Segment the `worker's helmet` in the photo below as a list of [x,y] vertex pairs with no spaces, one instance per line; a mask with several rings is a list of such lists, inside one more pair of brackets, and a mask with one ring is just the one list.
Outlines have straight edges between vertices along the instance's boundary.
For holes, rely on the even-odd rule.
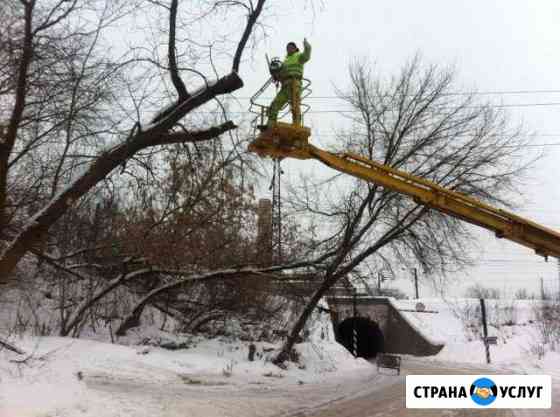
[[277,80],[279,79],[279,75],[283,64],[280,58],[276,57],[273,57],[269,64],[269,71],[273,79]]
[[287,48],[289,47],[293,47],[295,50],[299,52],[299,49],[296,43],[294,42],[288,42],[287,44]]

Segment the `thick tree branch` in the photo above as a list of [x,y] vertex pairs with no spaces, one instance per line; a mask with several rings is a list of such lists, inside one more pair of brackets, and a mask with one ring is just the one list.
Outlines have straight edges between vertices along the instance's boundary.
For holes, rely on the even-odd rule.
[[[155,273],[168,275],[183,276],[184,278],[178,280],[164,285],[154,289],[144,296],[136,305],[123,321],[116,332],[117,335],[121,336],[125,334],[127,330],[138,325],[140,317],[146,305],[157,296],[174,289],[197,282],[208,281],[220,279],[229,279],[242,276],[256,276],[265,277],[270,279],[278,277],[269,273],[292,268],[294,264],[289,265],[282,265],[264,268],[244,267],[212,271],[207,273],[193,274],[189,271],[157,269],[150,270]],[[297,263],[298,266],[305,263]]]
[[17,78],[13,108],[5,135],[0,136],[0,235],[4,228],[6,228],[9,222],[7,210],[7,186],[9,162],[10,156],[15,144],[18,131],[24,112],[26,100],[28,84],[28,74],[33,56],[33,36],[32,27],[34,2],[24,4],[24,35],[21,55],[17,72]]
[[209,101],[219,95],[227,94],[237,90],[243,87],[243,82],[237,73],[233,72],[228,75],[220,79],[213,83],[209,83],[194,93],[188,98],[183,100],[179,100],[159,113],[153,120],[149,128],[152,129],[169,130],[180,120],[187,114],[194,109]]
[[205,141],[215,138],[226,132],[238,128],[232,121],[228,121],[220,125],[212,127],[208,129],[188,132],[174,132],[160,136],[154,143],[160,145],[178,143],[184,143],[188,142],[191,143]]
[[91,298],[87,298],[82,301],[71,314],[67,322],[67,325],[61,329],[61,336],[67,336],[80,322],[84,314],[89,308],[114,289],[124,283],[132,281],[152,273],[151,268],[147,268],[139,270],[126,274],[122,274],[110,281],[104,286],[96,291]]
[[[144,130],[134,129],[129,138],[124,142],[100,154],[91,164],[87,170],[71,183],[68,187],[61,191],[46,205],[44,209],[38,212],[0,255],[0,284],[6,282],[18,262],[25,253],[40,242],[51,226],[79,199],[98,183],[105,179],[111,171],[143,149],[160,144],[160,138],[183,117],[195,108],[199,107],[221,94],[225,94],[235,91],[243,85],[242,81],[237,74],[232,73],[201,89],[187,100],[181,102],[169,108],[167,114]],[[226,128],[230,126],[226,123]]]
[[169,69],[172,81],[177,91],[180,100],[184,100],[190,98],[184,83],[179,75],[176,54],[176,23],[178,4],[178,0],[172,0],[170,8],[169,33],[168,49]]
[[256,7],[248,14],[246,27],[243,33],[240,41],[237,47],[233,62],[232,71],[236,73],[239,71],[239,67],[243,51],[244,51],[250,35],[253,31],[255,25],[262,11],[264,4],[266,0],[259,0]]
[[55,268],[75,277],[84,282],[88,277],[85,276],[63,265],[56,259],[48,255],[36,250],[32,249],[31,248],[31,252],[40,259],[46,262]]

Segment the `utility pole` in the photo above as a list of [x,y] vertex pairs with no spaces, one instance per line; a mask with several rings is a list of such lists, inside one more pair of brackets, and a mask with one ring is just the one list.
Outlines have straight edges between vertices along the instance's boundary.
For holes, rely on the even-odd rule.
[[282,250],[282,219],[281,196],[281,176],[283,172],[280,165],[281,158],[274,158],[274,172],[271,187],[273,191],[272,210],[272,240],[273,258],[272,262],[282,264],[283,255]]
[[483,339],[485,347],[487,364],[491,364],[490,352],[488,340],[488,335],[487,322],[486,315],[485,300],[481,298],[480,300],[481,310],[482,319],[483,331]]
[[418,299],[419,299],[418,279],[417,272],[417,268],[414,268],[414,273],[415,291],[415,298]]
[[358,339],[356,322],[357,314],[357,291],[355,287],[353,289],[353,325],[352,344],[353,354],[356,359],[358,356]]
[[541,300],[545,300],[546,298],[546,296],[544,286],[544,282],[543,277],[540,277],[540,286],[541,296]]
[[378,272],[378,275],[377,290],[379,296],[381,293],[381,285],[382,277],[381,272]]

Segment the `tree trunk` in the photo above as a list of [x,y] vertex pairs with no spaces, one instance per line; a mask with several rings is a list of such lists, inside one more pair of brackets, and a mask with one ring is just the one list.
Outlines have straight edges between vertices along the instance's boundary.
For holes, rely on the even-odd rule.
[[[160,114],[154,123],[148,127],[146,131],[139,130],[124,142],[100,154],[90,166],[88,170],[53,198],[46,207],[34,216],[23,229],[0,255],[0,284],[6,283],[18,262],[30,249],[38,245],[51,227],[76,201],[109,175],[111,171],[127,160],[140,150],[151,146],[169,143],[166,139],[168,132],[181,118],[194,109],[206,103],[218,95],[232,92],[244,85],[236,73],[232,73],[194,94],[188,99],[177,103]],[[208,136],[199,140],[209,139],[221,130],[208,129]],[[223,125],[226,130],[235,127],[232,123]]]
[[313,295],[305,307],[302,313],[299,317],[297,321],[278,355],[273,360],[273,364],[280,365],[289,359],[289,355],[300,333],[316,307],[320,300],[337,280],[337,276],[331,276],[325,280],[321,286]]

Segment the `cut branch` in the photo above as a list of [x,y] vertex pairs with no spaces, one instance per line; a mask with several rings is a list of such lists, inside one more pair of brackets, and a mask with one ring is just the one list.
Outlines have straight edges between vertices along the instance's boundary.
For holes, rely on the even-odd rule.
[[224,133],[237,128],[237,126],[231,121],[227,121],[226,123],[203,130],[188,132],[175,132],[163,135],[156,141],[153,143],[162,145],[167,144],[191,142],[190,143],[205,141],[219,136]]

